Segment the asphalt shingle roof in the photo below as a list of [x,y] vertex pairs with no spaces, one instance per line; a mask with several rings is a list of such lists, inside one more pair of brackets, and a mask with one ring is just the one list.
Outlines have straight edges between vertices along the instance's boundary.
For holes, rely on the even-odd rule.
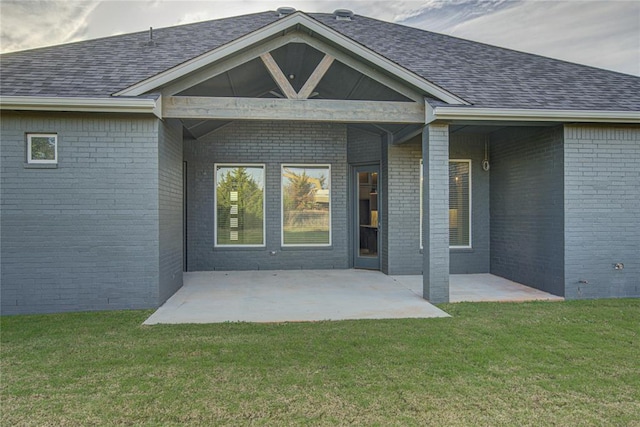
[[[307,14],[311,17],[416,74],[478,107],[631,111],[640,111],[640,78],[633,76],[501,48],[356,15],[352,21],[338,21],[330,14]],[[7,54],[0,56],[0,96],[77,97],[108,97],[112,94],[243,36],[279,19],[275,11],[153,30],[154,45],[149,45],[148,31]]]

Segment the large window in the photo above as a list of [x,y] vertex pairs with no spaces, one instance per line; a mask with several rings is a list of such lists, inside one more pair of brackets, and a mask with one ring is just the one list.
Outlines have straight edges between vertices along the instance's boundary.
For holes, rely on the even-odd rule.
[[[451,248],[471,248],[471,160],[450,160],[449,165],[449,232],[450,242],[449,244]],[[420,245],[422,249],[422,220],[423,212],[422,208],[423,180],[423,164],[421,159],[420,164]]]
[[215,164],[215,246],[265,246],[264,199],[265,177],[264,165],[242,164],[231,165],[227,164]]
[[282,246],[331,246],[331,218],[330,165],[282,165]]
[[57,134],[46,134],[34,133],[32,134],[27,134],[27,163],[32,164],[57,164]]

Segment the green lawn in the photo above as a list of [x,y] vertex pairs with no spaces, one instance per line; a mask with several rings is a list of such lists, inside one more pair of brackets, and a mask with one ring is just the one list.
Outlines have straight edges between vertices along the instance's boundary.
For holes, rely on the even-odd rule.
[[486,303],[441,305],[453,318],[272,324],[161,325],[140,326],[151,311],[136,311],[2,317],[1,321],[1,425],[305,425],[460,425],[465,426],[494,425],[593,425],[640,426],[640,299],[550,303]]

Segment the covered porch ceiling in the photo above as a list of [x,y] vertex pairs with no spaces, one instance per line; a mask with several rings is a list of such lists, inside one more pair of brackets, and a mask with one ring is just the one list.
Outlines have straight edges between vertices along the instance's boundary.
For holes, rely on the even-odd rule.
[[[264,61],[260,56],[177,93],[180,96],[238,97],[245,98],[287,98],[272,76]],[[339,61],[334,60],[330,65],[308,99],[376,100],[385,101],[412,102],[409,98]],[[297,94],[309,79],[325,56],[323,52],[305,43],[289,43],[270,52],[270,56]]]

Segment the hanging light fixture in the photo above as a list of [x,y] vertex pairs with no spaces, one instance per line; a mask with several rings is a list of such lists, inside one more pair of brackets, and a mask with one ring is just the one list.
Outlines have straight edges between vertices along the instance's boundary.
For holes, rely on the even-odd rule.
[[484,159],[482,162],[482,169],[485,171],[489,171],[490,167],[489,159],[488,154],[488,144],[486,141],[485,146],[485,154]]

